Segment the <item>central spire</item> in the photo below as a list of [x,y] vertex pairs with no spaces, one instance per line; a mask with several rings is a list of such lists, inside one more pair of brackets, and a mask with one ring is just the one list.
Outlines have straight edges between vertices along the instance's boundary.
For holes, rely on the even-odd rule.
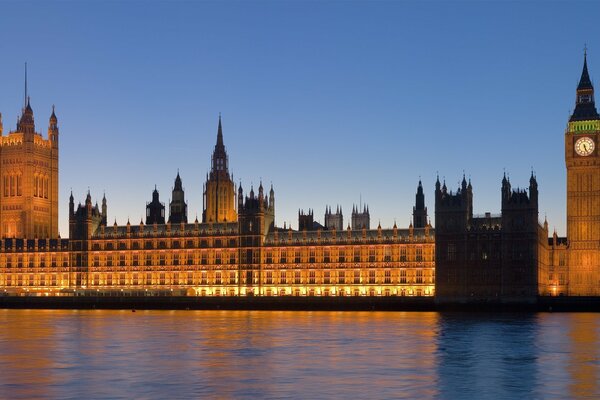
[[217,139],[216,148],[223,148],[224,151],[224,146],[223,139],[222,128],[221,115],[219,112],[218,130]]
[[217,141],[214,150],[212,158],[212,167],[211,174],[219,173],[223,173],[228,174],[228,159],[224,143],[222,129],[221,115],[219,114],[218,128],[217,137]]

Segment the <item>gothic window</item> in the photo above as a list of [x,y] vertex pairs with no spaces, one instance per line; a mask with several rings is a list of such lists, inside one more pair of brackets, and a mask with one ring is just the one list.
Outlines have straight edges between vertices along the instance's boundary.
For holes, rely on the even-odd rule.
[[369,270],[369,284],[373,284],[376,283],[376,271],[374,270]]
[[406,262],[407,260],[407,251],[405,246],[402,246],[400,250],[400,261],[402,262]]
[[316,282],[316,272],[314,270],[310,270],[312,271],[309,271],[309,284],[315,284]]
[[285,270],[281,271],[280,272],[280,284],[286,284],[287,282],[287,275]]
[[416,250],[416,261],[419,262],[423,261],[423,252],[421,247],[418,247]]
[[400,272],[400,283],[405,284],[407,283],[407,274],[405,269],[402,269]]
[[417,270],[416,273],[416,283],[418,284],[423,283],[423,271],[421,270]]
[[375,262],[375,248],[369,248],[369,262]]
[[7,197],[9,196],[9,192],[10,188],[9,186],[10,184],[9,177],[10,176],[6,175],[4,177],[4,196]]
[[345,284],[345,272],[346,271],[342,270],[338,272],[338,283],[341,284]]
[[330,271],[324,271],[324,284],[330,284]]
[[10,177],[10,196],[15,196],[16,194],[16,186],[15,177],[16,176],[12,175]]
[[328,263],[330,262],[330,251],[329,249],[325,249],[324,252],[324,257],[323,262]]
[[354,262],[360,262],[360,249],[359,247],[355,247],[353,250],[353,256]]
[[17,181],[17,191],[16,195],[18,196],[22,196],[22,177],[19,173],[16,177]]
[[386,284],[390,284],[391,282],[391,271],[389,270],[385,270],[384,274],[384,283]]
[[360,270],[355,270],[354,273],[354,284],[360,284]]
[[385,246],[384,249],[384,261],[386,262],[390,262],[391,260],[391,256],[392,252],[391,251],[391,247],[389,246]]

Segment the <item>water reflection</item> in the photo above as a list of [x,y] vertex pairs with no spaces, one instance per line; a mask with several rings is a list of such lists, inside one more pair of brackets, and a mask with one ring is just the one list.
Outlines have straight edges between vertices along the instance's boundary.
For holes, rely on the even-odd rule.
[[598,333],[599,317],[595,314],[529,314],[509,315],[413,313],[166,311],[48,311],[0,310],[0,398],[78,397],[111,398],[217,397],[244,398],[286,397],[307,398],[355,397],[366,398],[477,398],[584,397],[598,393]]

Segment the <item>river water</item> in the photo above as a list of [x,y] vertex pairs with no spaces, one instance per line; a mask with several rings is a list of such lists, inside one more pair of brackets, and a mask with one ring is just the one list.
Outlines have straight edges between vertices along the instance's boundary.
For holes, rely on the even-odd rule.
[[0,398],[291,398],[312,399],[321,398],[514,399],[537,398],[600,398],[600,315],[569,313],[516,314],[385,312],[113,311],[0,310]]

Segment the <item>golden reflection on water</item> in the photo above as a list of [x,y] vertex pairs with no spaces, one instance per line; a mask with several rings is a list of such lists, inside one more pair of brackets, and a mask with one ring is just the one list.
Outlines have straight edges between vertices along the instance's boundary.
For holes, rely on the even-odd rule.
[[569,326],[569,342],[571,345],[570,355],[567,367],[570,377],[569,392],[570,398],[582,398],[595,395],[599,393],[599,366],[600,358],[599,347],[600,345],[598,332],[599,326],[598,316],[595,314],[575,314]]
[[[495,316],[476,314],[347,312],[151,311],[68,311],[0,310],[0,398],[61,398],[65,397],[106,398],[165,398],[182,397],[263,398],[284,397],[307,398],[482,398],[515,394],[519,397],[582,397],[598,391],[598,315],[552,314]],[[547,375],[544,368],[566,354],[567,368],[553,368]],[[578,328],[584,325],[588,328],[583,333]]]

